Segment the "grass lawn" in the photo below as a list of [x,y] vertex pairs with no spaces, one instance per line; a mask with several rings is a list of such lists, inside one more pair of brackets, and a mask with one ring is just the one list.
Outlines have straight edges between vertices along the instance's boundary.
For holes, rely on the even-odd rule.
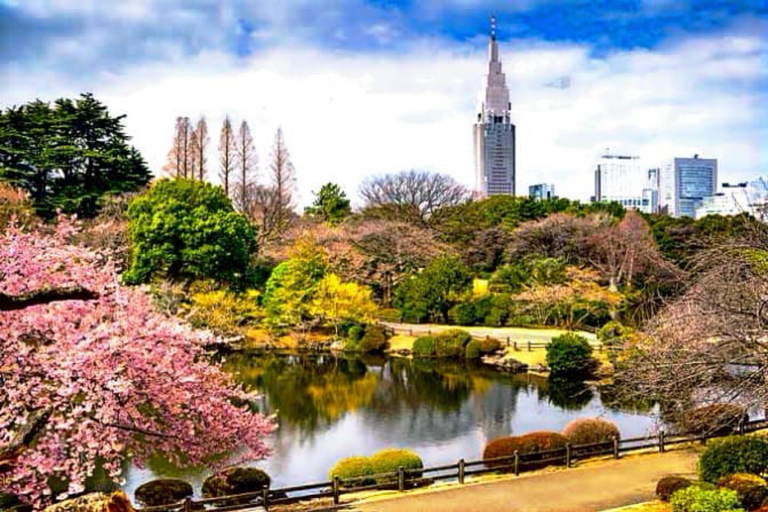
[[[529,351],[521,345],[519,350],[515,351],[512,347],[506,349],[504,359],[513,359],[527,365],[531,368],[539,366],[546,366],[546,348],[535,348]],[[598,360],[603,365],[607,364],[610,365],[606,351],[601,351],[593,350],[592,357]]]
[[403,349],[412,350],[414,341],[416,340],[416,336],[410,336],[403,334],[397,334],[389,339],[390,346],[389,351],[395,352]]

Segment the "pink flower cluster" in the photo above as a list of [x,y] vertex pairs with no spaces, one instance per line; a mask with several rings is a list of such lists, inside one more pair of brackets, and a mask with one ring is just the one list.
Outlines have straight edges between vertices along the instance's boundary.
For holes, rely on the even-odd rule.
[[273,418],[251,413],[242,404],[247,395],[223,372],[209,360],[203,349],[211,334],[194,329],[154,310],[150,295],[143,289],[122,286],[109,257],[67,242],[74,225],[63,221],[54,234],[27,233],[11,228],[0,234],[0,292],[11,295],[78,285],[99,294],[99,299],[59,301],[0,313],[0,446],[8,442],[34,410],[51,411],[43,431],[29,448],[23,451],[10,471],[0,474],[0,490],[20,495],[38,506],[52,501],[46,479],[55,475],[69,481],[69,494],[81,492],[85,480],[99,463],[117,480],[128,458],[139,464],[157,451],[180,464],[199,464],[225,454],[236,454],[239,460],[267,457],[269,450],[263,439],[276,428]]

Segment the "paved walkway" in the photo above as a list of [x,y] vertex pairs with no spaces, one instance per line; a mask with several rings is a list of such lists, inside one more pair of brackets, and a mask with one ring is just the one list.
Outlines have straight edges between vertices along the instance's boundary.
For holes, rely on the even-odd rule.
[[[415,335],[422,335],[430,332],[439,332],[443,330],[459,328],[468,331],[472,337],[482,337],[489,336],[501,339],[509,337],[513,340],[539,342],[550,342],[553,336],[557,336],[568,331],[556,329],[537,329],[506,327],[462,326],[430,324],[414,324],[387,322],[380,322],[390,327],[398,333],[406,333],[411,332]],[[597,342],[595,334],[581,331],[575,331],[588,339],[591,344],[596,345]]]
[[663,476],[673,474],[694,475],[697,456],[694,452],[680,450],[661,454],[639,455],[617,460],[592,463],[583,467],[480,484],[471,484],[427,492],[416,491],[397,497],[353,504],[351,510],[366,512],[401,512],[405,511],[426,512],[488,512],[599,511],[634,504],[653,499],[657,480]]

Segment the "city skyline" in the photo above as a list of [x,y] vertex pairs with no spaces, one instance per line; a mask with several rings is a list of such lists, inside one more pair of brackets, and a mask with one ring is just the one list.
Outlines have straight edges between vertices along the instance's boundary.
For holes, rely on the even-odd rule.
[[719,159],[719,181],[743,181],[768,172],[768,158],[761,142],[768,139],[765,63],[768,9],[757,2],[741,2],[726,7],[714,2],[665,2],[659,0],[626,4],[555,3],[539,0],[516,3],[486,1],[410,2],[331,2],[320,7],[292,0],[275,7],[235,1],[222,8],[142,1],[125,2],[113,8],[94,2],[0,0],[0,105],[6,107],[38,98],[48,100],[92,90],[116,114],[126,114],[126,129],[157,174],[171,145],[175,116],[207,117],[213,141],[225,114],[250,122],[263,171],[276,128],[282,125],[297,172],[301,204],[306,204],[325,181],[336,181],[354,198],[363,176],[417,168],[445,172],[471,188],[474,182],[473,150],[467,127],[474,118],[487,63],[486,52],[489,15],[497,14],[499,44],[512,100],[512,117],[517,127],[517,192],[535,183],[554,182],[560,196],[589,200],[595,161],[605,148],[658,161],[697,153]]

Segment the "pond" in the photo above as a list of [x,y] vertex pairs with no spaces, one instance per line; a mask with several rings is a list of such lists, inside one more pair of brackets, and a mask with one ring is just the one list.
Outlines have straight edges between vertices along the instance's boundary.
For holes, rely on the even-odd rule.
[[[328,471],[338,459],[353,455],[369,455],[385,447],[402,447],[415,450],[427,465],[452,463],[461,458],[479,459],[485,442],[496,437],[539,430],[561,430],[570,419],[587,416],[601,416],[617,423],[625,439],[652,433],[656,427],[651,408],[640,406],[615,407],[606,390],[601,392],[581,382],[551,380],[531,374],[505,374],[480,364],[428,360],[414,361],[401,358],[353,357],[336,357],[329,355],[284,356],[256,354],[234,354],[226,357],[222,365],[240,381],[262,393],[260,408],[269,413],[277,412],[279,428],[270,440],[275,452],[270,458],[253,463],[271,474],[274,488],[327,480]],[[131,497],[137,485],[158,476],[179,476],[191,482],[198,492],[207,472],[199,469],[178,470],[154,460],[147,469],[129,468],[125,488]]]

